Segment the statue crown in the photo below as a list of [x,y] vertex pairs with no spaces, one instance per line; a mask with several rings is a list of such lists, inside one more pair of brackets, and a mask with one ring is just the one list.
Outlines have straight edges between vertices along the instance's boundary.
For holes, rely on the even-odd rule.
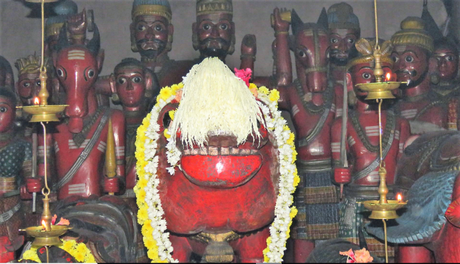
[[391,40],[394,46],[399,45],[412,45],[417,46],[426,50],[430,52],[430,53],[434,50],[434,46],[432,37],[428,33],[428,32],[424,30],[425,23],[421,18],[415,17],[408,17],[401,22],[401,30],[397,32],[392,36]]
[[225,13],[233,15],[233,9],[232,0],[197,0],[196,7],[196,15],[202,15],[219,12]]

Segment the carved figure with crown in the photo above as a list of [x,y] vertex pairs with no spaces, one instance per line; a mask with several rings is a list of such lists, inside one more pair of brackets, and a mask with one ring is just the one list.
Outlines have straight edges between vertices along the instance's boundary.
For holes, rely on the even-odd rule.
[[430,92],[429,59],[434,49],[432,37],[424,30],[424,24],[423,20],[417,17],[409,17],[401,22],[401,30],[397,32],[392,36],[391,40],[394,47],[392,55],[394,62],[394,70],[397,75],[397,80],[405,83],[400,86],[402,94],[402,100],[398,101],[395,112],[410,121],[411,127],[411,134],[421,134],[430,131],[447,128],[447,109],[443,106],[443,102],[434,98]]
[[[346,81],[347,89],[353,89],[357,98],[355,109],[349,110],[346,121],[346,127],[343,127],[343,117],[337,118],[334,122],[331,132],[332,141],[331,145],[334,165],[334,181],[339,184],[344,184],[344,198],[340,206],[340,226],[339,237],[346,239],[355,244],[359,244],[359,232],[363,231],[363,223],[370,220],[363,215],[364,208],[360,202],[378,198],[380,156],[379,139],[379,123],[378,104],[371,100],[365,100],[367,93],[357,87],[357,84],[375,82],[374,69],[375,63],[374,50],[375,40],[360,39],[356,44],[352,52],[357,52],[358,56],[350,60],[347,65],[348,71],[346,75]],[[390,108],[391,104],[383,105],[381,124],[383,132],[382,139],[382,157],[387,172],[386,181],[390,190],[389,195],[392,195],[395,182],[395,176],[396,164],[403,152],[404,143],[410,134],[408,121],[394,114]],[[390,56],[392,51],[391,41],[385,41],[381,46],[381,63],[384,74],[392,74],[393,61]],[[380,257],[385,257],[384,244],[365,233],[369,251]],[[395,256],[391,247],[389,256]]]
[[14,125],[16,109],[16,95],[8,88],[0,87],[0,172],[1,170],[0,180],[0,262],[5,263],[16,260],[16,251],[24,244],[24,237],[17,232],[25,223],[24,214],[20,194],[20,189],[25,187],[26,178],[31,177],[31,164],[32,152],[31,143],[25,140],[15,133]]
[[[295,53],[295,62],[297,73],[297,79],[289,85],[278,87],[280,94],[279,107],[289,111],[295,128],[297,132],[296,145],[299,155],[297,166],[301,180],[297,189],[295,199],[296,206],[299,210],[293,229],[294,247],[294,262],[304,262],[314,247],[315,240],[335,239],[338,234],[338,199],[336,187],[332,182],[331,149],[330,129],[335,116],[333,82],[327,78],[327,70],[329,41],[325,9],[317,23],[303,23],[294,9],[291,14],[291,20],[293,36],[292,48]],[[288,47],[288,35],[283,33],[289,31],[289,23],[281,19],[279,10],[275,9],[273,14],[278,60],[286,60],[285,65],[291,65],[289,50],[282,47]]]

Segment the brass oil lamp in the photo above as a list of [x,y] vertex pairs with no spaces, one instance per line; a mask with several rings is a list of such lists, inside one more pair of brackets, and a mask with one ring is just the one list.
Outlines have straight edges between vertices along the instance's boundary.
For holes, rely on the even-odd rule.
[[47,157],[46,152],[47,146],[46,137],[46,127],[44,123],[59,121],[59,120],[56,114],[63,111],[67,105],[48,105],[47,101],[49,96],[46,86],[47,82],[46,83],[47,78],[46,69],[44,65],[44,3],[55,2],[58,0],[25,0],[28,2],[37,3],[41,3],[41,17],[42,41],[40,75],[41,87],[38,97],[34,98],[34,105],[22,107],[22,110],[32,115],[30,122],[40,122],[43,128],[44,134],[44,147],[45,151],[44,158],[44,165],[45,169],[44,176],[45,187],[42,189],[43,199],[43,211],[41,219],[41,225],[28,227],[24,230],[28,235],[34,237],[35,239],[32,245],[39,247],[45,246],[47,254],[47,262],[49,262],[49,256],[48,247],[53,246],[58,246],[62,243],[59,237],[65,234],[70,227],[66,225],[51,225],[52,215],[49,206],[49,200],[50,189],[47,182]]
[[386,182],[386,177],[387,173],[382,155],[382,130],[381,109],[382,103],[384,99],[395,99],[391,91],[398,88],[402,82],[382,81],[384,72],[381,66],[381,54],[380,47],[378,43],[377,5],[376,0],[374,0],[374,4],[376,39],[373,55],[375,59],[375,63],[374,74],[376,81],[372,83],[365,83],[357,84],[358,87],[363,90],[368,92],[368,96],[364,99],[369,100],[375,100],[378,104],[379,128],[380,169],[379,167],[380,184],[378,190],[379,196],[379,200],[369,200],[363,202],[364,207],[372,211],[371,215],[368,217],[371,219],[380,219],[383,221],[385,242],[385,255],[386,263],[388,263],[388,253],[387,238],[386,221],[390,219],[395,219],[399,217],[396,211],[406,205],[406,202],[402,200],[402,198],[399,194],[397,200],[387,200],[388,188]]

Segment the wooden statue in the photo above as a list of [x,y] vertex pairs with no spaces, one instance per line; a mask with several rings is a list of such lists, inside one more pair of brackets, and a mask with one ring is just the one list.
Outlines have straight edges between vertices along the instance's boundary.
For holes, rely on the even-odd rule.
[[130,26],[131,38],[131,48],[133,52],[139,52],[143,64],[157,75],[161,87],[168,86],[182,81],[182,78],[194,64],[192,61],[176,61],[169,58],[168,53],[172,48],[174,27],[171,22],[172,16],[170,5],[168,0],[134,0],[132,8],[132,22]]
[[[294,167],[291,157],[293,145],[283,141],[273,129],[288,134],[289,130],[279,111],[273,112],[276,108],[277,93],[273,92],[271,100],[260,90],[255,98],[243,80],[239,80],[219,58],[207,58],[195,66],[185,78],[183,88],[179,85],[163,89],[155,106],[138,131],[137,151],[139,180],[136,193],[140,207],[138,215],[144,231],[144,240],[153,262],[163,260],[189,262],[194,252],[207,262],[281,262],[291,218],[295,213],[289,208],[296,183]],[[283,150],[278,152],[275,143]],[[274,124],[269,120],[273,116]],[[164,217],[156,217],[158,213]]]
[[[101,196],[105,192],[120,192],[120,184],[124,184],[125,172],[124,166],[125,138],[125,124],[124,117],[121,111],[97,106],[94,85],[102,65],[103,56],[99,49],[100,45],[99,32],[95,26],[93,37],[86,46],[70,44],[66,37],[64,27],[61,31],[57,47],[57,54],[54,61],[57,76],[66,93],[68,106],[65,111],[66,120],[56,127],[57,132],[53,134],[53,141],[49,145],[54,145],[58,178],[53,185],[53,189],[58,191],[58,198],[62,199],[72,195],[87,197],[91,195]],[[101,164],[104,158],[106,146],[109,118],[112,122],[115,143],[116,165],[116,176],[111,178],[104,177]]]
[[[292,14],[292,29],[294,37],[293,48],[295,52],[295,61],[297,72],[297,79],[292,84],[278,88],[280,92],[280,99],[279,104],[281,108],[289,111],[297,132],[296,143],[298,155],[297,166],[301,180],[296,192],[295,201],[296,206],[299,210],[293,230],[295,262],[304,262],[314,247],[314,240],[320,240],[336,238],[338,234],[338,199],[336,187],[332,182],[331,149],[330,131],[335,114],[333,105],[334,99],[333,82],[327,78],[327,56],[329,44],[327,25],[308,23],[303,23],[293,9]],[[281,19],[278,8],[274,12],[277,55],[280,64],[285,59],[285,65],[291,65],[288,45],[288,34],[289,24]]]
[[16,260],[15,251],[23,245],[24,237],[19,234],[19,229],[24,227],[25,222],[20,193],[30,191],[37,191],[24,188],[26,184],[26,179],[30,179],[32,150],[30,143],[16,136],[14,129],[14,124],[16,109],[16,96],[9,88],[1,87],[0,90],[0,162],[1,171],[0,182],[0,248],[0,261],[4,263]]
[[[379,125],[378,106],[374,100],[364,100],[368,93],[359,89],[355,84],[375,82],[373,67],[375,60],[373,54],[374,45],[375,41],[369,41],[361,38],[356,44],[356,48],[360,53],[358,57],[352,59],[348,64],[349,68],[346,79],[346,85],[355,92],[358,100],[354,110],[349,110],[346,121],[346,129],[342,130],[343,116],[335,120],[331,131],[334,166],[334,180],[339,184],[345,184],[344,191],[344,199],[340,207],[340,228],[339,237],[346,239],[357,244],[359,240],[359,233],[363,228],[363,222],[370,221],[363,216],[364,207],[356,202],[378,198],[380,156],[379,139]],[[382,155],[387,173],[386,180],[391,196],[395,182],[396,163],[403,153],[404,143],[409,136],[409,126],[408,121],[395,115],[385,104],[382,108]],[[390,56],[392,48],[390,41],[386,41],[381,46],[382,55],[381,60],[384,73],[392,73],[393,62]],[[380,257],[384,256],[384,244],[372,237],[365,235],[369,251]],[[389,255],[393,256],[392,249]]]
[[424,29],[424,23],[420,18],[414,17],[409,17],[401,22],[401,30],[397,32],[392,36],[391,40],[394,46],[392,57],[395,62],[394,67],[394,71],[397,75],[397,80],[405,83],[400,86],[402,93],[402,98],[396,106],[397,113],[410,121],[411,127],[411,134],[421,134],[425,132],[447,127],[447,115],[439,101],[433,100],[430,96],[430,80],[428,72],[429,67],[429,58],[433,50],[433,40]]
[[0,86],[9,88],[14,91],[14,76],[12,68],[9,62],[2,56],[0,56]]
[[[350,49],[355,45],[356,40],[360,38],[360,31],[359,18],[353,13],[353,9],[348,3],[342,2],[330,6],[327,12],[329,31],[330,53],[329,52],[330,70],[331,77],[336,81],[335,94],[336,116],[342,116],[343,87],[344,77],[346,73],[346,65],[353,55],[350,54]],[[356,98],[352,89],[348,95],[350,106],[354,105]]]

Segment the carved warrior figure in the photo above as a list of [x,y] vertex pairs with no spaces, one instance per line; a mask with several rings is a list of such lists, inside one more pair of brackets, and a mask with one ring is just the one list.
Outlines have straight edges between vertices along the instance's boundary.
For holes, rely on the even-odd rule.
[[[348,62],[353,57],[350,53],[351,48],[355,45],[356,40],[360,38],[360,26],[358,17],[353,12],[353,8],[348,4],[344,2],[331,5],[327,12],[329,32],[330,51],[329,55],[330,67],[330,74],[336,83],[335,92],[336,112],[336,116],[342,116],[343,94],[343,87],[344,77],[346,73],[346,66]],[[356,101],[353,90],[348,90],[348,100],[350,106],[354,105]]]
[[[125,126],[124,117],[121,111],[97,106],[94,83],[102,66],[103,57],[99,51],[100,43],[98,30],[95,26],[93,37],[86,46],[70,44],[65,36],[65,29],[61,30],[57,48],[57,54],[55,58],[56,72],[60,82],[66,93],[68,106],[65,112],[65,121],[56,127],[57,131],[53,136],[58,178],[52,188],[58,192],[58,198],[61,199],[73,195],[87,197],[93,194],[99,197],[103,192],[119,192],[119,184],[124,183],[124,146]],[[101,164],[104,158],[107,141],[108,120],[111,119],[114,133],[116,158],[116,177],[110,178],[104,177]]]
[[[301,180],[296,192],[295,203],[299,211],[294,223],[293,237],[295,262],[304,262],[314,247],[314,240],[320,240],[336,238],[338,234],[338,200],[336,189],[332,182],[331,152],[330,129],[335,115],[333,103],[334,94],[332,81],[327,79],[327,68],[328,36],[327,25],[308,23],[303,23],[293,9],[292,14],[292,29],[294,37],[293,45],[298,78],[292,84],[278,88],[280,92],[280,108],[290,111],[297,133],[296,144],[298,155],[297,166]],[[282,22],[277,9],[274,13],[275,23],[275,32],[277,49],[288,45],[288,35],[281,32],[287,32],[289,24]],[[278,51],[277,58],[288,60],[287,65],[291,63],[288,48],[285,55]],[[323,15],[318,21],[326,21]]]
[[31,171],[31,160],[32,152],[30,143],[16,136],[14,132],[14,124],[16,108],[16,98],[14,93],[7,88],[1,86],[0,91],[0,172],[1,170],[0,180],[0,262],[5,263],[15,260],[15,251],[22,246],[24,239],[18,232],[18,228],[23,228],[24,220],[24,215],[21,206],[20,187],[25,184],[26,178],[30,177]]
[[133,52],[139,52],[141,56],[141,60],[144,65],[158,75],[159,82],[161,87],[168,86],[182,81],[182,76],[185,76],[188,71],[194,64],[192,61],[176,61],[169,58],[168,53],[172,47],[174,27],[171,22],[172,16],[170,5],[168,0],[134,0],[132,8],[132,23],[130,24],[131,40],[131,48]]
[[410,121],[411,127],[411,134],[421,134],[428,131],[437,130],[447,127],[447,115],[442,102],[434,99],[430,90],[430,80],[428,72],[429,67],[429,58],[433,50],[433,40],[424,29],[424,23],[420,18],[414,17],[409,17],[401,22],[401,30],[395,33],[391,39],[394,49],[392,55],[394,62],[394,70],[397,75],[397,81],[408,82],[400,86],[402,93],[402,100],[399,101],[396,106],[397,113]]
[[[41,56],[34,55],[30,55],[24,58],[20,58],[15,62],[15,66],[18,70],[18,80],[16,84],[16,91],[21,101],[22,105],[26,106],[35,104],[33,103],[34,97],[37,97],[39,92],[41,88],[41,82],[39,77],[40,71]],[[54,67],[49,57],[45,57],[45,63],[46,71],[48,75],[47,84],[46,86],[50,95],[51,100],[49,101],[52,103],[57,103],[60,102],[52,98],[55,96],[55,91],[59,90],[59,82],[54,76]]]
[[[355,109],[349,110],[346,121],[346,127],[343,132],[344,115],[335,120],[331,130],[332,144],[331,143],[334,165],[334,180],[340,184],[345,184],[344,191],[345,198],[340,207],[340,229],[339,236],[352,242],[358,244],[359,240],[358,235],[363,228],[363,223],[370,220],[364,218],[362,213],[365,209],[360,202],[365,200],[378,199],[379,173],[380,158],[379,137],[379,120],[377,104],[373,101],[365,100],[367,93],[359,89],[356,85],[360,83],[367,83],[375,81],[373,69],[375,61],[373,54],[375,42],[361,39],[356,42],[356,48],[360,55],[348,63],[348,72],[346,76],[346,84],[350,89],[354,89],[358,100]],[[396,164],[403,152],[404,143],[409,136],[409,126],[408,121],[397,116],[384,105],[382,109],[382,155],[387,173],[386,180],[391,195],[395,181]],[[390,56],[392,47],[390,41],[386,41],[381,46],[382,58],[382,67],[385,74],[392,73],[393,62]],[[374,238],[367,235],[366,239],[369,251],[380,257],[385,256],[384,244]],[[391,249],[389,256],[394,255]],[[343,166],[348,163],[348,167]]]
[[135,149],[136,132],[142,121],[150,109],[149,103],[156,101],[156,97],[159,91],[158,83],[154,74],[139,61],[136,59],[128,58],[123,60],[115,66],[114,73],[111,77],[111,84],[113,91],[112,99],[114,103],[121,104],[126,121],[126,150],[125,154],[126,162],[126,191],[123,197],[135,197],[132,190],[137,181],[137,177],[135,169],[136,160],[134,155]]

